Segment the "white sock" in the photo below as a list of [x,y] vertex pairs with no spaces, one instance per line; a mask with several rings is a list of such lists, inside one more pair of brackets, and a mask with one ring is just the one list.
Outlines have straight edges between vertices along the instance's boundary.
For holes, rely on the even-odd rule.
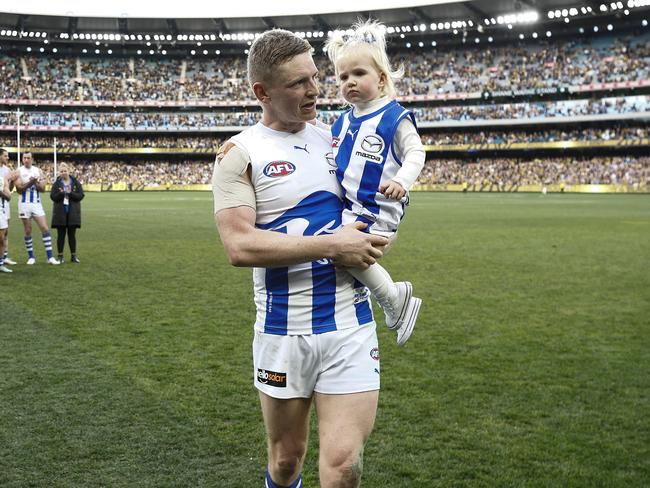
[[395,299],[396,295],[395,285],[389,273],[379,264],[373,264],[368,269],[348,268],[348,270],[352,276],[365,285],[369,289],[380,305],[382,305]]

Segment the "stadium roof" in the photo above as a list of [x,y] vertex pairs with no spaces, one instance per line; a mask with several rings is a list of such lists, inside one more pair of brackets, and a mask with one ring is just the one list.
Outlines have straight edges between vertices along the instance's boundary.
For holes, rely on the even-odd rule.
[[57,16],[124,18],[225,18],[248,17],[253,13],[260,17],[268,17],[354,12],[360,10],[378,10],[458,2],[462,0],[357,0],[353,2],[346,0],[330,0],[326,2],[297,2],[293,0],[249,0],[245,2],[206,2],[202,0],[185,0],[181,2],[161,2],[157,0],[141,0],[137,2],[130,0],[113,0],[109,2],[89,2],[85,0],[59,0],[55,2],[48,0],[22,0],[2,8],[8,13]]
[[[274,27],[292,30],[317,43],[324,39],[329,31],[348,27],[358,18],[375,18],[393,29],[388,33],[405,43],[437,45],[484,41],[509,42],[513,39],[554,35],[575,35],[579,28],[588,33],[589,23],[600,22],[603,29],[610,22],[616,27],[627,25],[641,25],[649,16],[650,0],[629,0],[603,3],[591,0],[481,0],[463,1],[437,0],[382,0],[345,2],[354,7],[354,11],[337,0],[322,3],[281,0],[261,2],[215,2],[200,7],[200,17],[188,17],[197,13],[196,7],[202,0],[185,0],[178,2],[148,2],[128,0],[114,0],[109,2],[24,0],[0,7],[5,13],[0,14],[0,49],[18,49],[27,42],[45,43],[46,48],[34,45],[28,49],[47,53],[56,43],[69,49],[85,44],[89,53],[118,48],[124,53],[129,49],[139,49],[150,54],[176,53],[179,49],[205,51],[208,43],[213,53],[242,52],[257,34]],[[169,17],[168,3],[184,10]],[[308,13],[303,5],[319,5],[319,13]],[[95,14],[116,13],[112,16],[96,17],[91,15],[90,7],[96,7]],[[146,18],[132,16],[142,14],[142,4],[149,5]],[[267,10],[271,5],[280,9],[275,11]],[[49,15],[38,15],[33,12],[41,12]],[[399,8],[384,8],[389,5]]]

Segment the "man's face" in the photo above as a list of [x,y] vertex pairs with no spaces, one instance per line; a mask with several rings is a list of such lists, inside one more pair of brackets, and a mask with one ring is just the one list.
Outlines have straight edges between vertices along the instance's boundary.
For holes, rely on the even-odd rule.
[[8,164],[9,160],[9,156],[7,152],[1,151],[0,152],[0,166],[3,166]]
[[316,104],[317,98],[320,93],[318,79],[318,71],[314,63],[310,51],[296,56],[278,67],[277,74],[271,82],[265,84],[267,94],[269,98],[268,107],[273,118],[284,125],[289,126],[296,124],[301,125],[305,122],[312,120],[316,117]]
[[27,168],[31,167],[33,161],[33,157],[31,153],[23,153],[22,158],[22,162],[23,166],[27,167]]

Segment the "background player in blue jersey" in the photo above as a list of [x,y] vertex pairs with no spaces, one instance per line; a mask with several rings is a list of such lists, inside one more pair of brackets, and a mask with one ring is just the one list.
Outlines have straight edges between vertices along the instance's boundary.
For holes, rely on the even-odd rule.
[[265,487],[302,487],[301,471],[307,447],[310,413],[312,402],[318,413],[320,486],[324,488],[350,488],[360,486],[363,448],[373,428],[377,408],[380,372],[376,328],[364,287],[355,289],[353,277],[333,265],[367,267],[380,257],[388,239],[359,231],[367,225],[359,222],[339,230],[342,206],[341,187],[331,169],[331,135],[328,129],[305,123],[314,119],[319,92],[317,71],[308,42],[287,31],[275,30],[264,33],[251,45],[248,61],[248,80],[263,111],[261,121],[235,137],[222,159],[215,163],[213,187],[217,228],[230,262],[237,266],[252,266],[257,314],[253,347],[253,380],[259,394],[267,434],[268,460]]
[[18,206],[19,216],[23,222],[25,246],[28,254],[27,264],[32,265],[36,262],[33,250],[32,229],[31,219],[35,220],[41,231],[43,243],[45,248],[49,264],[58,265],[59,263],[53,256],[51,235],[47,224],[44,210],[42,206],[40,193],[45,190],[45,182],[43,181],[41,171],[37,167],[33,166],[33,154],[29,151],[22,154],[22,166],[18,169],[19,175],[15,182],[16,191],[19,193]]
[[[404,214],[408,191],[416,180],[425,162],[425,152],[416,129],[414,115],[396,102],[394,82],[402,73],[391,69],[386,50],[383,25],[368,21],[353,25],[354,35],[334,35],[326,44],[327,53],[333,64],[342,96],[353,107],[341,116],[332,127],[332,144],[337,168],[336,172],[345,194],[345,207],[342,221],[343,225],[356,221],[368,223],[367,232],[394,239],[399,224]],[[358,280],[368,287],[385,313],[387,326],[397,332],[397,345],[404,345],[411,335],[421,306],[421,299],[412,296],[411,282],[394,283],[387,271],[377,263],[367,269],[350,269],[350,273]]]

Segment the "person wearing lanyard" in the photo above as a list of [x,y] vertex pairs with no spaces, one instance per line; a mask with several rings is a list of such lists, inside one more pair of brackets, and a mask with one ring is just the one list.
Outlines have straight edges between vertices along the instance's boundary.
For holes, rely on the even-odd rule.
[[81,207],[80,202],[84,197],[84,193],[83,188],[80,182],[70,174],[70,166],[64,162],[59,165],[59,176],[54,183],[51,189],[50,196],[53,202],[53,209],[51,226],[57,229],[57,240],[58,260],[62,263],[64,262],[63,253],[66,236],[67,233],[71,256],[71,263],[80,263],[76,253],[76,231],[81,225]]

